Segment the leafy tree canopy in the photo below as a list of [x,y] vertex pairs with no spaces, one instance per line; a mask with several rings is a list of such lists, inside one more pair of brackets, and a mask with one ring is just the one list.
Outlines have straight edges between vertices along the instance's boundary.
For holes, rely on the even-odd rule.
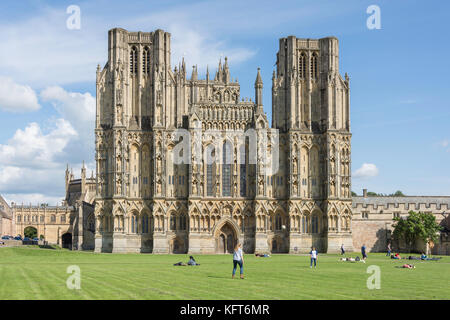
[[427,213],[410,211],[408,216],[405,218],[400,217],[396,217],[393,219],[395,223],[393,224],[394,229],[393,234],[395,238],[400,239],[404,239],[409,248],[412,248],[416,240],[420,239],[427,243],[430,242],[437,242],[439,238],[439,231],[443,230],[436,221],[436,217],[431,213]]

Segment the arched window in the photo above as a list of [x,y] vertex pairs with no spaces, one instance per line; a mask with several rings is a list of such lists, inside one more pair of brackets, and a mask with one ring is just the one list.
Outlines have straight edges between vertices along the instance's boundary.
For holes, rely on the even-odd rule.
[[137,222],[138,222],[136,214],[133,214],[131,217],[131,233],[137,233]]
[[65,223],[66,221],[66,217],[67,216],[63,215],[61,217],[61,223]]
[[303,52],[300,54],[298,68],[299,72],[299,76],[302,80],[303,79],[306,77],[306,56],[304,52]]
[[141,218],[142,222],[141,220],[142,229],[142,233],[148,233],[148,215],[145,213],[144,213]]
[[318,233],[319,229],[319,220],[317,215],[313,215],[311,223],[312,224],[311,229],[312,229],[311,232],[314,233]]
[[318,58],[317,53],[314,52],[311,57],[310,72],[312,80],[313,79],[317,79],[318,73]]
[[55,215],[51,215],[51,222],[54,223],[56,222],[56,216]]
[[246,144],[241,146],[240,149],[240,196],[244,198],[247,194],[246,190],[247,184],[246,186],[247,178],[247,169],[246,171],[248,160],[247,162],[248,157],[247,156],[248,152],[248,147],[247,142],[248,138],[246,136]]
[[213,196],[214,194],[213,181],[214,181],[213,177],[215,172],[215,151],[213,146],[209,145],[207,148],[207,160],[206,158],[207,164],[207,196]]
[[280,229],[281,231],[282,226],[282,222],[281,215],[279,214],[277,214],[275,218],[275,229],[279,231]]
[[21,221],[21,215],[18,215],[17,218],[17,222],[20,223]]
[[143,53],[142,62],[143,60],[143,74],[147,75],[150,74],[150,51],[148,47],[145,47]]
[[231,143],[225,141],[223,145],[223,151],[222,178],[222,195],[225,196],[231,196],[231,171],[232,155],[233,149],[232,151]]
[[186,230],[186,224],[187,220],[186,218],[186,214],[182,214],[180,217],[180,222],[179,229],[182,230]]
[[131,49],[130,54],[130,73],[133,74],[137,74],[137,49],[134,45]]

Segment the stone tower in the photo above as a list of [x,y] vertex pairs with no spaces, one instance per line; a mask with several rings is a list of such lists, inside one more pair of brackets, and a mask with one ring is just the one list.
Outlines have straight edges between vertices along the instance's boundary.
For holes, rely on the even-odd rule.
[[240,84],[231,75],[227,58],[220,60],[214,78],[210,78],[208,67],[204,80],[199,77],[197,66],[193,66],[189,80],[184,60],[172,69],[170,61],[170,34],[161,30],[150,32],[131,32],[121,29],[109,30],[108,61],[103,69],[97,68],[97,101],[96,134],[97,190],[95,204],[95,251],[100,252],[210,253],[229,253],[237,242],[242,242],[245,252],[306,252],[312,244],[322,251],[335,251],[342,243],[351,248],[350,152],[348,93],[348,78],[344,81],[338,73],[337,39],[305,40],[292,37],[281,39],[276,72],[273,77],[273,124],[271,129],[262,105],[263,83],[260,69],[256,73],[254,100],[240,98]]
[[287,152],[290,156],[285,159],[288,170],[289,190],[289,214],[291,218],[290,245],[291,252],[313,246],[322,251],[337,252],[343,243],[347,249],[352,250],[351,221],[352,213],[350,157],[351,145],[349,97],[349,80],[346,74],[344,80],[339,73],[339,53],[338,40],[333,37],[318,39],[302,39],[291,36],[279,40],[279,50],[277,54],[277,69],[273,76],[272,125],[285,135],[289,143]]

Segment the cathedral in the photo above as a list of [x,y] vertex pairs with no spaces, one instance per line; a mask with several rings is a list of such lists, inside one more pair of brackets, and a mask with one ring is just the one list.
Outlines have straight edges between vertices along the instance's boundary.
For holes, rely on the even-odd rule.
[[171,63],[171,34],[160,30],[149,32],[131,32],[118,28],[109,31],[108,60],[103,69],[98,66],[96,78],[96,145],[95,252],[204,253],[229,253],[237,242],[242,243],[245,252],[304,253],[314,246],[321,252],[337,252],[343,243],[348,250],[352,251],[351,143],[349,97],[349,78],[339,74],[339,47],[337,38],[305,39],[292,36],[280,39],[272,81],[272,124],[263,111],[263,85],[260,70],[256,70],[254,99],[240,97],[240,83],[231,77],[227,58],[220,62],[216,71],[210,75],[208,69],[204,78],[198,74],[197,65],[188,72],[184,60],[174,67]]
[[[98,66],[96,80],[96,172],[88,176],[83,163],[79,179],[68,166],[65,175],[65,200],[56,206],[7,203],[0,195],[0,235],[24,235],[32,231],[44,242],[75,250],[92,250],[96,252],[177,253],[206,254],[229,253],[239,241],[246,253],[307,253],[313,245],[320,252],[338,252],[342,244],[349,253],[365,245],[368,252],[383,252],[389,242],[400,252],[408,252],[407,244],[393,237],[393,217],[408,217],[410,210],[433,214],[442,228],[438,244],[417,241],[414,250],[450,255],[450,196],[370,196],[365,188],[361,197],[351,193],[351,144],[349,98],[349,76],[340,76],[338,39],[332,37],[317,39],[302,39],[291,36],[280,39],[272,81],[272,121],[270,125],[263,110],[263,83],[260,70],[255,70],[254,99],[241,97],[238,80],[231,77],[227,57],[211,76],[207,67],[205,77],[199,77],[197,66],[192,67],[189,77],[184,60],[172,69],[170,34],[161,30],[148,33],[114,29],[109,31],[108,61],[103,69]],[[8,245],[22,245],[20,241],[6,241]]]

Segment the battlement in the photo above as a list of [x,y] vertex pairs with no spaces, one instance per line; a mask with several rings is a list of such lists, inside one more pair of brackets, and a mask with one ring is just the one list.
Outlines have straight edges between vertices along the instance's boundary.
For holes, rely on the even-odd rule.
[[358,196],[352,198],[352,206],[358,212],[362,210],[371,211],[381,211],[385,210],[404,211],[419,211],[428,212],[443,211],[445,212],[450,211],[450,196],[416,196],[394,197],[370,197]]

